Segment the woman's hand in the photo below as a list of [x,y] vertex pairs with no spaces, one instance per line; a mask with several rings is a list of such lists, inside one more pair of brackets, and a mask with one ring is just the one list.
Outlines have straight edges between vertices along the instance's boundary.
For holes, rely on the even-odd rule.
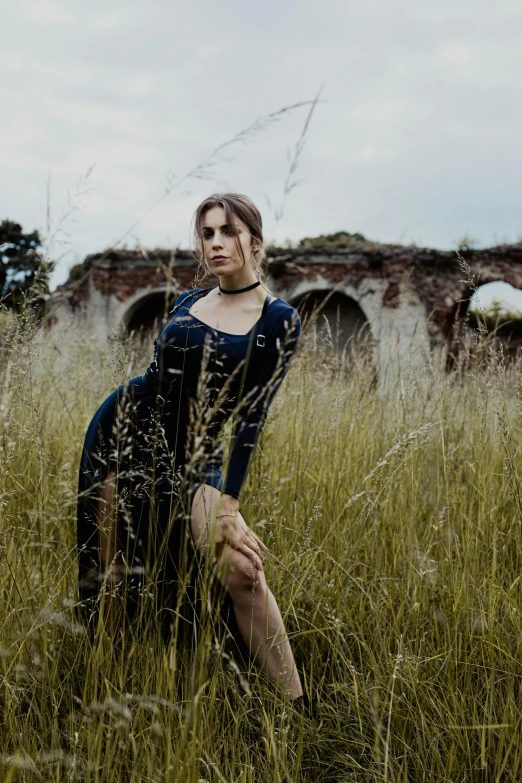
[[213,562],[216,563],[220,556],[225,543],[246,555],[254,564],[258,570],[262,570],[263,551],[269,551],[261,539],[252,531],[248,527],[239,513],[239,501],[232,496],[224,494],[215,519],[215,529],[210,536],[214,540],[215,552]]

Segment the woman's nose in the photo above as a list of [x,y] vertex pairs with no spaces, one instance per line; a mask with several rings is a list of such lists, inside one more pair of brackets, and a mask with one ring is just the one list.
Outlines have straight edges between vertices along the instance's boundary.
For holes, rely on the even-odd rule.
[[213,248],[214,247],[222,247],[222,241],[221,236],[219,232],[215,232],[212,243]]

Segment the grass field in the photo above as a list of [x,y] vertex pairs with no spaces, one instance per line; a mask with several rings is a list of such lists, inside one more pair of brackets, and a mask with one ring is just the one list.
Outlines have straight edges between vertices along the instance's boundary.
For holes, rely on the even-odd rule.
[[156,636],[135,639],[116,656],[103,632],[93,644],[76,618],[75,505],[78,460],[86,426],[98,405],[117,384],[144,371],[150,351],[132,353],[127,343],[116,356],[100,356],[86,334],[67,355],[49,333],[44,341],[33,338],[31,322],[8,320],[3,323],[0,419],[0,590],[0,781],[162,781],[190,783],[368,781],[522,781],[522,633],[521,610],[522,573],[521,440],[522,371],[518,364],[506,370],[494,351],[481,350],[482,361],[444,372],[443,357],[435,355],[422,371],[406,373],[384,395],[375,381],[373,365],[362,352],[345,363],[331,357],[305,332],[290,372],[272,408],[241,499],[243,517],[271,548],[265,562],[266,578],[284,613],[305,689],[319,701],[315,720],[295,710],[255,667],[245,672],[222,654],[210,636],[202,642],[196,659],[189,663],[174,644],[167,650]]

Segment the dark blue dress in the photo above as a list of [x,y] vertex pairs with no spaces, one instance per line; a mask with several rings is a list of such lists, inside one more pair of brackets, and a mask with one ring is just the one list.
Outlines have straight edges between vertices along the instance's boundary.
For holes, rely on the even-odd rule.
[[[301,324],[297,310],[282,300],[266,296],[261,317],[246,335],[236,335],[216,330],[188,312],[193,303],[212,289],[196,289],[183,293],[177,298],[169,321],[156,340],[153,356],[145,374],[123,384],[102,403],[88,426],[81,458],[77,512],[80,602],[89,622],[96,619],[101,577],[98,546],[97,499],[100,482],[111,472],[116,473],[116,495],[118,544],[136,577],[136,583],[143,589],[143,575],[155,575],[161,588],[156,596],[158,611],[179,609],[180,562],[197,563],[198,556],[190,532],[190,502],[199,483],[209,484],[238,499],[270,405],[285,375],[299,339]],[[223,476],[223,453],[220,431],[231,415],[233,424],[227,475]]]

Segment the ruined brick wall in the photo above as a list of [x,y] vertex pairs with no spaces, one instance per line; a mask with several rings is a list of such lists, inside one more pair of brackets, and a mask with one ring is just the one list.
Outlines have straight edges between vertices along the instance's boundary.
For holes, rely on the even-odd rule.
[[502,280],[522,290],[522,243],[503,245],[481,250],[467,251],[463,254],[464,262],[469,265],[469,274],[464,270],[455,251],[440,251],[435,249],[362,243],[345,249],[327,248],[304,251],[275,251],[272,275],[283,282],[285,288],[292,288],[295,280],[312,279],[318,275],[327,276],[333,284],[348,279],[356,289],[362,281],[375,280],[386,281],[386,288],[382,296],[382,306],[386,308],[398,308],[400,294],[406,278],[424,304],[430,335],[438,344],[451,336],[457,310],[464,316],[474,288],[493,281]]
[[[273,292],[292,303],[299,299],[304,286],[312,289],[320,280],[320,288],[339,286],[351,289],[353,298],[364,288],[365,296],[374,295],[374,301],[385,311],[399,310],[404,304],[405,291],[409,291],[414,300],[421,303],[431,344],[441,344],[451,337],[456,314],[466,311],[473,284],[477,286],[496,280],[503,280],[522,290],[522,243],[465,252],[465,260],[469,267],[471,279],[467,280],[455,252],[396,245],[385,245],[366,242],[355,242],[347,247],[331,247],[303,249],[273,249],[267,267],[269,284]],[[139,251],[113,251],[107,254],[95,254],[87,257],[83,265],[88,277],[82,284],[72,282],[58,288],[53,298],[67,297],[68,307],[87,310],[95,300],[113,302],[113,312],[120,313],[116,306],[123,305],[139,292],[165,287],[167,282],[162,266],[171,266],[173,276],[182,291],[192,286],[197,264],[189,251],[177,251],[174,260],[170,251],[157,251],[146,255]],[[201,283],[202,287],[215,286],[218,279],[212,276]]]

